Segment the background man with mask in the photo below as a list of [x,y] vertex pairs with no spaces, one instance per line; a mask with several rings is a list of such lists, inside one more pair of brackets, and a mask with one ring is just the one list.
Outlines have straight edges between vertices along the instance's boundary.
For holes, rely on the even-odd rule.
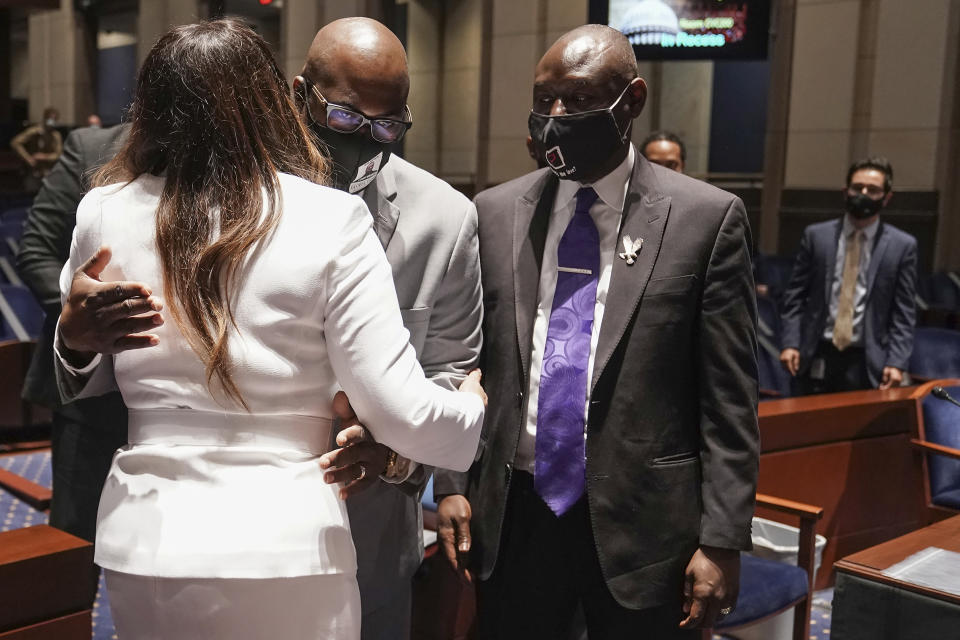
[[590,638],[691,638],[734,605],[738,591],[739,550],[749,548],[758,461],[756,332],[749,231],[744,206],[735,196],[646,161],[629,142],[632,120],[642,112],[647,91],[629,43],[621,33],[605,26],[588,25],[565,34],[546,52],[536,69],[529,129],[536,148],[550,166],[477,195],[484,300],[484,348],[481,363],[489,396],[484,449],[469,474],[436,473],[440,526],[454,529],[461,563],[469,562],[480,578],[479,623],[481,638],[567,638],[577,605],[582,606]]
[[913,237],[880,220],[880,212],[892,198],[893,171],[888,159],[873,157],[853,163],[848,171],[845,195],[846,211],[842,218],[809,226],[805,229],[790,281],[784,295],[782,318],[783,336],[781,363],[797,380],[800,393],[821,393],[873,388],[886,389],[900,384],[912,350],[915,321],[915,296],[917,257],[917,242]]
[[35,178],[42,178],[47,174],[56,162],[62,152],[62,138],[60,132],[56,129],[59,116],[58,110],[53,107],[46,107],[43,112],[43,119],[41,123],[28,127],[14,137],[10,142],[11,149],[17,153],[27,166],[29,174]]
[[682,140],[675,134],[669,131],[656,131],[647,136],[640,146],[641,152],[647,160],[678,172],[684,173],[685,161],[685,146]]
[[[409,82],[405,51],[397,38],[381,23],[365,18],[347,18],[330,23],[317,33],[300,76],[294,78],[294,92],[304,118],[335,162],[334,186],[363,197],[374,218],[374,228],[390,261],[404,321],[425,373],[437,384],[454,389],[474,365],[480,350],[481,299],[476,210],[470,201],[444,182],[390,153],[411,125],[411,116],[406,104]],[[362,427],[354,425],[340,433],[351,446],[338,452],[328,480],[343,482],[357,554],[364,640],[399,640],[410,634],[411,579],[422,559],[420,493],[428,475],[425,469],[398,459],[387,447],[364,440]],[[63,343],[79,351],[113,352],[132,343],[116,346],[115,340],[129,340],[126,334],[150,331],[152,314],[133,322],[126,317],[147,310],[138,303],[130,305],[130,314],[115,300],[116,283],[95,283],[97,272],[76,275],[59,327]],[[81,307],[75,302],[101,289],[110,299],[112,324],[96,323],[96,306]],[[60,367],[64,389],[73,395],[87,381]],[[338,415],[348,416],[347,398],[341,394],[334,405]],[[120,289],[133,295],[143,294],[137,286],[121,284]]]

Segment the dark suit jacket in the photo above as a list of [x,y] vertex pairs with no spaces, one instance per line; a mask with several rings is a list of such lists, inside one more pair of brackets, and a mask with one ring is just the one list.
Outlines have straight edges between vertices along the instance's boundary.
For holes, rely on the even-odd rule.
[[[748,222],[741,201],[729,193],[652,164],[637,154],[620,234],[644,240],[635,265],[615,258],[595,359],[586,443],[586,489],[599,560],[611,594],[626,608],[644,608],[677,600],[685,567],[698,544],[749,550],[758,463],[756,317]],[[482,580],[489,577],[496,561],[508,492],[525,408],[542,251],[558,182],[551,172],[542,169],[477,195],[485,315],[482,366],[489,400],[481,458],[465,477],[442,474],[435,480],[435,494],[466,493],[473,508],[471,557]]]
[[114,154],[129,128],[125,125],[104,129],[82,128],[73,132],[67,137],[59,160],[44,180],[26,220],[17,261],[18,272],[46,311],[45,324],[24,383],[23,397],[32,402],[54,408],[60,405],[53,367],[53,338],[57,320],[61,311],[59,281],[61,271],[69,256],[77,206],[89,187],[89,181],[93,173]]
[[[915,305],[917,246],[916,239],[891,225],[881,222],[877,232],[867,276],[867,294],[863,333],[867,371],[871,384],[879,386],[885,365],[906,370],[912,349],[915,320]],[[829,319],[830,296],[834,277],[838,242],[842,227],[842,217],[835,220],[811,225],[805,229],[790,281],[784,295],[782,322],[782,348],[797,348],[801,355],[800,375],[806,374]]]

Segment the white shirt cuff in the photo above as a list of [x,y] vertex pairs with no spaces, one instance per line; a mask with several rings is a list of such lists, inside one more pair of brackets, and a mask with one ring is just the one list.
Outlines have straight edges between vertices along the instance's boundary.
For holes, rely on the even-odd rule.
[[97,367],[102,359],[102,355],[98,353],[93,357],[89,363],[82,367],[74,367],[63,354],[63,349],[59,329],[59,321],[55,332],[54,347],[54,351],[58,360],[59,360],[65,370],[73,376],[77,377],[86,378],[90,376]]

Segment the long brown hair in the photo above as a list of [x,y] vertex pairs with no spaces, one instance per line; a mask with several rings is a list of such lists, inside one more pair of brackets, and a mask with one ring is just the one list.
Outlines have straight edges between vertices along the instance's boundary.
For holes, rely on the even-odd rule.
[[95,176],[94,185],[128,182],[145,173],[165,176],[165,184],[156,215],[156,242],[162,268],[164,293],[175,321],[206,366],[207,385],[212,390],[215,377],[227,396],[250,410],[232,376],[228,345],[229,329],[235,325],[231,301],[246,255],[277,226],[281,210],[278,171],[318,182],[326,181],[329,162],[318,152],[291,99],[288,86],[265,41],[243,23],[232,19],[221,19],[178,27],[163,35],[149,53],[141,69],[130,114],[131,126],[128,140],[116,157]]

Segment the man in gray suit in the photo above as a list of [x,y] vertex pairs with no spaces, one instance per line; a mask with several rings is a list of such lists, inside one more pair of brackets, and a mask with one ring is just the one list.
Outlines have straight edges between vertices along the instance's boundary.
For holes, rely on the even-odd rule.
[[[481,300],[476,210],[472,203],[444,182],[390,153],[412,122],[406,103],[409,84],[405,53],[399,40],[382,24],[365,18],[349,18],[326,25],[315,37],[302,73],[294,79],[294,94],[312,131],[325,143],[334,162],[334,182],[337,187],[363,196],[374,218],[374,228],[391,263],[402,314],[421,365],[434,382],[453,389],[472,367],[480,351]],[[396,458],[385,446],[370,442],[357,443],[363,427],[353,426],[341,434],[351,436],[340,442],[355,442],[330,471],[332,479],[343,481],[358,558],[358,575],[363,613],[362,636],[366,640],[395,640],[407,637],[410,631],[411,579],[422,558],[420,495],[429,471]],[[79,303],[98,291],[110,298],[108,316],[127,317],[119,300],[145,292],[133,283],[96,283],[80,271],[61,320],[61,340],[82,353],[107,349],[131,332],[150,331],[152,315],[131,325],[112,324],[111,334],[98,328],[91,307],[81,308]],[[74,392],[85,383],[60,368],[66,390]],[[148,297],[124,302],[132,313],[148,309]]]
[[805,230],[789,284],[784,295],[782,319],[783,331],[781,361],[791,375],[796,376],[800,392],[805,394],[900,386],[912,349],[915,319],[915,299],[917,244],[915,238],[880,220],[880,213],[892,197],[893,170],[886,158],[876,157],[854,162],[848,170],[845,197],[845,213],[841,218],[809,226]]

